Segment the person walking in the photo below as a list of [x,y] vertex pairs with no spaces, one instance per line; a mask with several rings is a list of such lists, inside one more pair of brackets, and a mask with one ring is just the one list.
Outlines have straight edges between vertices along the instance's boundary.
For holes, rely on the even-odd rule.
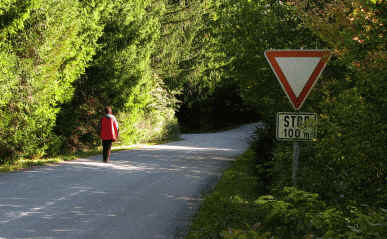
[[110,106],[106,106],[105,109],[105,115],[101,118],[100,123],[100,138],[102,139],[103,153],[103,162],[107,163],[110,159],[111,150],[112,142],[117,140],[118,139],[119,129],[118,123],[115,117],[112,113],[112,110]]

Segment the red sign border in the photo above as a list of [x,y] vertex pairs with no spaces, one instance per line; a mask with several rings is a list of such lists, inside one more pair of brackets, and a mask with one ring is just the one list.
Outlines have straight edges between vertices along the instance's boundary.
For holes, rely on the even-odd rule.
[[[331,50],[266,50],[264,54],[272,69],[281,85],[281,86],[288,97],[292,105],[296,110],[300,109],[314,86],[325,67],[331,56]],[[320,57],[320,60],[306,84],[298,97],[294,93],[289,83],[275,58],[276,57]]]

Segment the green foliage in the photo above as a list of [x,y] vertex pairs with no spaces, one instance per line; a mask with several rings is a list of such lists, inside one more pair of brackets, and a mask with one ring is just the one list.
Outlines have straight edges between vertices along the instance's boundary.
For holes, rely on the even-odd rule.
[[[273,142],[274,112],[291,110],[263,54],[264,50],[272,48],[332,48],[333,57],[318,84],[304,105],[304,110],[318,113],[320,117],[319,138],[314,142],[302,144],[299,177],[299,188],[319,195],[329,205],[336,205],[341,211],[346,205],[368,203],[372,208],[385,207],[386,187],[385,143],[387,128],[385,83],[386,67],[386,8],[382,1],[308,1],[304,0],[286,1],[257,0],[227,1],[220,0],[190,1],[143,0],[127,1],[96,0],[92,1],[70,0],[57,1],[41,0],[5,0],[0,2],[0,152],[0,163],[19,157],[39,157],[47,153],[54,154],[67,147],[73,150],[94,147],[99,144],[97,129],[104,105],[112,105],[121,126],[120,143],[128,144],[163,139],[179,132],[175,112],[181,102],[179,119],[191,128],[206,129],[226,126],[225,119],[238,123],[257,119],[257,112],[264,121],[267,130],[256,147],[257,152],[266,152],[257,157],[257,169],[265,184],[273,186],[273,195],[289,184],[292,153],[290,144]],[[281,197],[277,214],[292,223],[287,214],[292,204]],[[229,206],[239,200],[235,197],[233,203],[226,200],[220,205]],[[299,233],[309,227],[299,228]],[[302,215],[288,214],[298,218]],[[318,202],[309,198],[314,205]],[[360,221],[367,217],[358,216]],[[273,152],[264,151],[269,147]]]
[[229,88],[235,88],[244,102],[245,108],[249,107],[260,113],[261,117],[270,125],[276,111],[286,111],[290,109],[285,97],[281,97],[283,94],[264,56],[263,52],[268,49],[272,48],[276,49],[291,48],[306,48],[313,47],[320,42],[311,32],[302,25],[302,21],[296,16],[294,8],[280,3],[276,1],[245,1],[211,1],[216,5],[222,3],[214,12],[212,16],[214,28],[214,37],[216,42],[212,48],[208,50],[210,54],[214,54],[218,57],[213,57],[211,64],[216,64],[220,68],[222,80],[221,84],[227,84],[232,86]]
[[153,66],[158,75],[163,78],[168,88],[181,93],[180,99],[189,104],[195,102],[197,95],[201,98],[205,98],[213,92],[216,79],[215,72],[208,72],[209,57],[207,55],[206,51],[211,40],[210,34],[211,30],[211,22],[207,15],[212,11],[211,6],[211,0],[197,1],[199,0],[191,1],[177,0],[179,1],[169,1],[165,6],[164,13],[161,17],[160,23],[161,25],[161,38],[154,56],[152,60]]
[[[344,1],[319,5],[310,5],[307,10],[301,1],[297,1],[298,14],[303,18],[307,27],[326,42],[333,51],[334,56],[324,73],[325,77],[321,79],[318,86],[313,91],[304,107],[306,111],[319,113],[318,138],[315,142],[301,144],[301,158],[299,174],[299,187],[307,191],[319,193],[323,199],[329,202],[343,205],[354,202],[358,205],[365,203],[378,207],[385,207],[386,187],[385,188],[386,172],[385,156],[386,152],[385,142],[386,136],[386,97],[384,93],[385,83],[382,79],[386,73],[385,58],[385,45],[379,38],[385,34],[385,28],[381,25],[385,24],[386,8],[381,5],[365,3],[358,1]],[[280,143],[275,147],[273,160],[275,164],[273,171],[275,181],[272,185],[277,188],[289,185],[292,154],[290,144]],[[330,4],[329,11],[320,11],[326,4]]]
[[[246,239],[287,238],[291,239],[306,238],[350,238],[354,239],[383,238],[387,231],[387,214],[385,208],[374,209],[366,205],[358,206],[353,206],[349,204],[342,208],[333,207],[321,200],[318,194],[308,192],[292,187],[285,187],[277,191],[276,195],[263,195],[262,178],[256,176],[252,167],[255,163],[255,154],[253,150],[249,150],[243,157],[234,162],[231,168],[226,171],[213,192],[205,198],[198,214],[193,220],[193,224],[187,238],[199,238]],[[257,197],[260,193],[262,196]]]
[[[301,143],[301,159],[298,178],[300,188],[312,192],[319,193],[323,199],[330,203],[344,204],[354,202],[358,205],[368,203],[376,207],[385,205],[386,189],[385,185],[386,173],[385,155],[386,124],[386,105],[385,86],[386,64],[385,43],[381,40],[385,35],[386,7],[379,1],[372,2],[358,1],[324,1],[320,2],[296,1],[285,3],[281,1],[213,1],[211,3],[212,10],[208,12],[208,16],[212,43],[205,44],[208,63],[208,72],[215,71],[220,78],[215,89],[227,88],[232,95],[235,91],[243,101],[241,108],[254,109],[265,123],[267,131],[264,135],[265,142],[256,144],[259,175],[263,176],[275,191],[290,184],[292,152],[291,144],[284,142],[273,144],[274,136],[275,112],[291,111],[290,106],[262,53],[267,49],[310,48],[331,48],[333,56],[317,85],[302,108],[307,112],[319,113],[318,138],[316,142]],[[199,103],[200,112],[211,112],[211,104],[203,105]],[[265,147],[272,147],[274,151],[266,154]],[[218,102],[228,98],[220,95]]]
[[[139,84],[132,90],[132,94],[127,104],[127,111],[120,113],[118,119],[121,124],[122,131],[120,133],[120,139],[121,143],[126,144],[149,142],[154,141],[159,142],[171,138],[177,138],[179,133],[177,122],[174,116],[174,98],[161,86],[162,82],[158,82],[146,81],[148,89],[145,92],[143,87]],[[149,99],[140,101],[141,97],[145,97]],[[157,87],[154,85],[158,84]]]
[[263,182],[264,190],[266,193],[271,191],[273,173],[272,169],[274,164],[273,157],[273,151],[275,143],[272,134],[273,129],[268,126],[264,126],[266,127],[257,128],[251,141],[251,147],[254,151],[260,153],[257,153],[255,158],[256,162],[256,173],[260,178]]
[[[153,69],[151,63],[152,55],[156,50],[156,44],[160,37],[160,19],[156,16],[163,13],[164,5],[162,1],[156,2],[139,0],[134,2],[122,1],[116,1],[108,6],[113,10],[101,20],[101,24],[104,28],[103,33],[98,40],[100,46],[85,74],[74,83],[76,90],[72,101],[62,106],[62,110],[59,117],[56,131],[67,138],[66,147],[72,149],[93,147],[99,144],[99,138],[97,130],[99,120],[103,113],[103,107],[111,104],[120,124],[120,143],[125,144],[137,143],[163,139],[177,133],[174,112],[176,102],[174,96],[167,90],[158,74]],[[74,121],[67,122],[72,116]],[[175,128],[174,132],[169,130]]]
[[0,157],[3,161],[7,159],[24,156],[30,157],[43,155],[53,142],[57,143],[61,138],[52,133],[52,129],[55,125],[56,115],[58,111],[57,104],[70,100],[72,95],[72,88],[71,83],[83,72],[87,62],[91,59],[98,35],[98,29],[90,30],[88,22],[89,16],[81,7],[78,1],[70,0],[55,2],[43,0],[35,1],[21,1],[9,2],[6,8],[2,8],[3,14],[1,20],[0,47],[2,58],[2,65],[1,86],[4,93],[1,99],[0,111],[1,119],[1,138],[0,143],[1,153]]
[[[328,219],[325,230],[331,226],[338,238],[360,238],[373,230],[358,235],[353,231],[348,231],[348,225],[341,223],[363,217],[355,214],[349,216],[346,211],[346,205],[355,204],[358,208],[363,203],[369,204],[371,208],[385,207],[386,187],[385,141],[386,137],[386,104],[385,87],[386,63],[385,44],[382,39],[385,35],[386,8],[381,1],[322,1],[318,2],[304,1],[296,1],[288,4],[278,1],[212,1],[213,11],[208,12],[211,40],[205,47],[208,61],[208,72],[215,71],[220,80],[216,81],[217,89],[227,84],[235,88],[247,107],[254,107],[262,116],[268,131],[266,143],[274,138],[275,113],[281,111],[290,111],[289,104],[263,55],[264,50],[272,48],[332,48],[333,57],[318,84],[304,105],[304,110],[318,113],[320,117],[317,141],[301,144],[301,159],[298,178],[300,188],[313,193],[319,193],[327,205],[335,205],[336,209],[326,206],[319,209]],[[269,144],[260,143],[256,145],[259,176],[265,176],[265,181],[271,184],[274,193],[280,192],[284,186],[290,185],[292,152],[291,144],[274,142],[272,154],[264,155]],[[291,214],[287,200],[283,200],[276,205],[280,208],[272,213],[285,220],[291,220],[292,216],[301,218],[302,214]],[[304,225],[299,228],[298,238],[305,236],[308,228]],[[336,216],[342,220],[337,226],[328,225]],[[306,210],[318,210],[311,207]],[[283,233],[291,229],[290,225]]]
[[227,230],[229,231],[225,231],[221,233],[221,238],[224,239],[269,239],[273,238],[270,233],[259,233],[253,230],[244,230],[232,229]]
[[370,210],[366,213],[353,206],[348,213],[335,208],[327,207],[324,202],[320,201],[317,194],[308,193],[291,187],[285,187],[278,200],[271,196],[262,196],[256,202],[259,207],[260,213],[263,217],[259,231],[264,232],[271,232],[277,238],[312,238],[316,237],[321,238],[381,238],[386,234],[386,212]]
[[[205,110],[197,112],[196,109],[207,108],[214,108],[213,101],[205,102],[211,95],[214,90],[214,83],[215,79],[208,76],[207,67],[207,59],[205,50],[209,41],[208,33],[210,30],[210,23],[205,17],[210,11],[208,7],[209,0],[201,1],[182,1],[168,1],[160,18],[160,40],[156,46],[156,50],[152,57],[152,67],[158,76],[162,78],[170,92],[176,95],[180,103],[179,106],[180,109],[177,115],[180,124],[185,128],[193,129],[197,122],[201,125],[205,124],[203,119],[209,114]],[[211,120],[211,116],[206,117]],[[204,106],[211,104],[209,107]]]
[[174,89],[166,86],[161,77],[169,74],[167,68],[158,68],[154,61],[161,53],[160,38],[165,46],[168,38],[162,38],[163,22],[167,17],[167,11],[173,11],[179,7],[162,0],[158,1],[139,0],[135,1],[111,1],[103,0],[89,1],[67,0],[56,2],[45,0],[16,1],[10,0],[0,2],[0,53],[1,57],[0,88],[2,92],[0,99],[1,130],[0,153],[1,162],[18,157],[32,157],[58,153],[64,149],[84,149],[98,145],[97,126],[103,107],[108,104],[113,106],[122,126],[121,143],[142,142],[152,140],[162,140],[170,136],[175,137],[178,132],[177,122],[174,116],[176,105]]
[[322,196],[332,201],[345,202],[355,200],[361,203],[370,203],[371,198],[374,205],[383,205],[385,198],[385,167],[382,155],[386,153],[385,149],[382,145],[386,135],[382,132],[385,125],[381,123],[378,113],[371,113],[369,106],[356,88],[351,88],[340,93],[334,102],[328,102],[324,103],[324,112],[329,106],[329,112],[321,114],[319,126],[320,139],[309,145],[302,145],[306,147],[303,155],[304,165],[301,170],[303,170],[303,178],[308,178],[307,182],[303,183],[302,187],[309,191],[321,192]]
[[230,229],[222,233],[222,238],[229,238],[233,239],[244,238],[251,238],[255,239],[264,238],[327,238],[360,238],[383,238],[386,232],[387,219],[385,210],[372,210],[368,208],[361,209],[354,207],[348,207],[349,210],[344,211],[331,207],[326,206],[326,204],[318,199],[318,195],[299,190],[292,187],[285,187],[280,196],[276,197],[269,195],[259,197],[255,202],[257,207],[256,211],[259,216],[259,221],[253,226],[247,229]]

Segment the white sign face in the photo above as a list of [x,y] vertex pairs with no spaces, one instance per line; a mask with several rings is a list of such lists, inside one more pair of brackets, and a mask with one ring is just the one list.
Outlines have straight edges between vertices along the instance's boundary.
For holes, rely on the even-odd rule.
[[278,140],[306,141],[310,141],[317,137],[317,113],[291,112],[278,112],[277,115],[276,136]]
[[276,57],[275,59],[280,67],[288,82],[292,90],[296,97],[299,97],[304,88],[312,75],[318,64],[321,60],[321,57]]
[[285,93],[288,97],[294,109],[299,110],[302,106],[325,67],[329,59],[331,54],[329,50],[267,50],[264,54]]

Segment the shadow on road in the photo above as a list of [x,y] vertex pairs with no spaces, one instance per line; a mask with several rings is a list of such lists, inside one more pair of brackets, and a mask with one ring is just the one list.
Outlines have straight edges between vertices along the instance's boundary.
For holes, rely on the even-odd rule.
[[113,152],[109,163],[103,163],[101,155],[62,163],[55,166],[37,168],[21,172],[0,175],[0,239],[77,238],[132,238],[139,239],[160,238],[171,239],[176,233],[176,228],[184,228],[195,211],[201,199],[201,193],[212,187],[235,156],[242,153],[248,147],[248,136],[255,129],[255,125],[250,125],[245,128],[213,134],[199,134],[183,135],[184,140],[168,144],[152,146],[126,151]]

